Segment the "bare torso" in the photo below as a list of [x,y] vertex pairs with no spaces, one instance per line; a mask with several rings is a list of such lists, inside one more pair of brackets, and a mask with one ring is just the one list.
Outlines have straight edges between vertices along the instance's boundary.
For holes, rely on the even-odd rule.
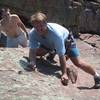
[[4,31],[8,37],[16,37],[22,32],[23,32],[21,28],[19,27],[18,26],[18,22],[21,20],[17,18],[20,18],[18,17],[14,14],[10,15],[10,16],[9,20],[3,20],[1,21],[2,31]]

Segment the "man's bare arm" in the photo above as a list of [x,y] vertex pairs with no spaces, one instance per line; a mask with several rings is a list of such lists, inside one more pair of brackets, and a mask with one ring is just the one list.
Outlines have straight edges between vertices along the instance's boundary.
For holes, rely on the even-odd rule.
[[66,59],[64,55],[59,57],[60,61],[61,69],[62,67],[62,72],[61,81],[63,85],[68,85],[68,79],[69,81],[67,74],[67,68],[68,68],[66,63]]
[[34,66],[32,67],[36,66],[36,49],[29,49],[29,55],[30,65]]
[[61,67],[62,69],[62,74],[63,74],[67,73],[67,69],[66,60],[65,56],[60,56],[59,58]]

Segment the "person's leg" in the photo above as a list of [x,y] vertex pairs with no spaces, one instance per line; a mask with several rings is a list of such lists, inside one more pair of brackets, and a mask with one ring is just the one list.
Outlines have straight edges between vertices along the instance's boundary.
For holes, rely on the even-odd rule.
[[[49,52],[45,49],[41,47],[39,48],[37,48],[36,51],[36,56],[42,57],[43,56]],[[30,62],[29,58],[25,56],[22,57],[24,58],[29,62]]]
[[24,34],[25,33],[20,33],[20,35],[16,38],[18,39],[18,43],[23,47],[27,47],[27,39]]
[[70,58],[74,65],[75,65],[83,70],[88,73],[92,75],[95,75],[95,71],[92,66],[87,63],[79,58],[80,57],[70,57]]
[[36,55],[42,57],[40,56],[44,56],[47,52],[48,51],[43,48],[37,48],[36,53]]
[[95,71],[93,67],[86,62],[80,59],[79,57],[79,53],[77,48],[72,48],[70,52],[70,58],[74,65],[75,65],[80,68],[84,71],[92,75],[93,77],[94,75],[94,79],[95,83],[94,88],[100,88],[100,75]]
[[49,52],[47,57],[46,58],[48,62],[53,63],[57,63],[54,59],[54,58],[56,54],[55,52]]
[[18,46],[18,42],[16,38],[13,38],[7,37],[7,46],[5,47],[12,48],[17,48]]
[[[48,53],[46,57],[46,60],[51,63],[56,63],[55,59],[54,61],[55,54],[56,56],[55,50],[51,50],[43,45],[40,45],[40,49],[41,47],[43,52],[44,51],[46,53]],[[44,50],[43,51],[43,49],[44,49]],[[40,51],[41,53],[41,50]]]

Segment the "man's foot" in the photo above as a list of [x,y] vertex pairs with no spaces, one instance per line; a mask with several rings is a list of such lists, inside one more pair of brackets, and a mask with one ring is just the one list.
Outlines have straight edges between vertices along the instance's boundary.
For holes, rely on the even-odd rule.
[[100,89],[100,76],[96,77],[94,77],[95,85],[94,84],[93,88],[98,89]]
[[68,85],[68,80],[69,80],[66,74],[65,74],[61,76],[61,81],[64,86]]

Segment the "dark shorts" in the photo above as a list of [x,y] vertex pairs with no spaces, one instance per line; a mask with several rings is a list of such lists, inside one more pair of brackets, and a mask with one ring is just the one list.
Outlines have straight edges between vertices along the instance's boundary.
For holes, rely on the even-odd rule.
[[6,47],[7,37],[1,33],[0,44],[2,44],[3,47]]

